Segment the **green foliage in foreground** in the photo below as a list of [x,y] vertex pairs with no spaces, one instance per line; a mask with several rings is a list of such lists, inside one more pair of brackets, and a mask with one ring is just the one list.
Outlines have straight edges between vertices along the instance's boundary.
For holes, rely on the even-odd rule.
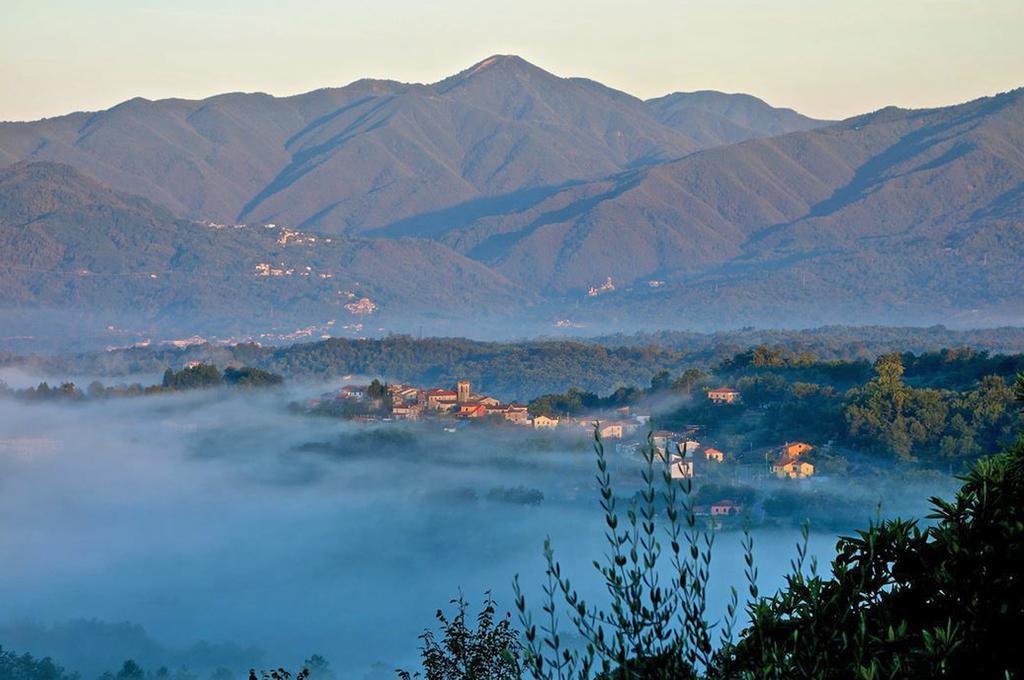
[[484,607],[477,616],[475,628],[467,625],[467,604],[461,596],[452,602],[456,607],[455,615],[450,619],[439,609],[435,615],[439,623],[442,638],[439,642],[432,631],[426,631],[420,637],[422,642],[423,674],[397,670],[400,680],[423,677],[427,680],[515,680],[521,677],[520,659],[522,648],[518,635],[512,628],[509,615],[496,621],[494,602],[488,594]]
[[[804,678],[1011,678],[1024,676],[1024,657],[1018,648],[1024,613],[1024,436],[1004,453],[978,461],[962,479],[963,485],[951,502],[933,498],[933,524],[923,529],[916,521],[887,520],[839,540],[829,575],[820,574],[814,560],[806,564],[807,530],[783,588],[769,598],[759,596],[752,538],[744,536],[747,584],[746,627],[734,635],[739,605],[735,588],[722,621],[707,621],[707,589],[714,536],[697,530],[688,480],[673,481],[666,463],[648,446],[642,491],[623,515],[617,507],[602,443],[597,436],[595,446],[608,550],[594,565],[604,580],[609,600],[597,606],[581,598],[555,558],[550,541],[544,542],[547,564],[543,603],[536,622],[516,579],[516,604],[524,636],[522,667],[535,678],[661,679]],[[430,662],[435,669],[447,661],[451,648],[434,645]],[[428,675],[428,678],[484,678],[488,675]],[[1017,376],[1015,392],[1024,401],[1024,376]],[[508,660],[511,643],[490,661]],[[482,632],[462,631],[459,636],[472,638]],[[658,506],[665,507],[666,518],[659,517]]]

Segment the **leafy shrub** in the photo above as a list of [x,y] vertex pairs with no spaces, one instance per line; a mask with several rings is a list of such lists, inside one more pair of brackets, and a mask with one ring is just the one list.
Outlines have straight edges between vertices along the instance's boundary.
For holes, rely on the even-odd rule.
[[[508,615],[495,622],[496,608],[489,592],[484,607],[477,616],[475,629],[467,625],[467,604],[462,596],[450,602],[456,606],[455,615],[449,620],[442,610],[437,610],[436,615],[443,637],[439,642],[432,631],[426,631],[420,637],[423,643],[422,662],[426,680],[517,680],[522,674],[520,663],[521,646],[518,634],[511,628],[511,621]],[[406,671],[397,671],[401,680],[422,677],[420,673],[413,675]]]

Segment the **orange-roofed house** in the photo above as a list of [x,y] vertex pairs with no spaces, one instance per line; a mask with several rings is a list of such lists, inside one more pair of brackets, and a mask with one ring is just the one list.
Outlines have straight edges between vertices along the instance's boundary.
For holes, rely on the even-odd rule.
[[459,404],[457,414],[458,416],[468,418],[475,418],[482,417],[487,415],[487,406],[480,403]]
[[717,404],[733,404],[740,400],[740,394],[739,390],[729,387],[720,387],[706,391],[709,400]]
[[799,479],[811,477],[814,473],[814,465],[797,457],[781,456],[772,466],[772,470],[775,475],[780,478]]
[[725,455],[722,451],[711,447],[708,447],[704,452],[706,460],[720,463],[724,461]]
[[782,448],[781,454],[785,456],[798,457],[809,452],[815,448],[811,445],[803,442],[786,443]]

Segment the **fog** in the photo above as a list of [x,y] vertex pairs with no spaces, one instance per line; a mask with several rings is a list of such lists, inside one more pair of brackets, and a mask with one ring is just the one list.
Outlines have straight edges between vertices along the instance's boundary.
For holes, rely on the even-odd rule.
[[[319,392],[319,385],[261,393],[212,391],[56,404],[0,399],[0,520],[0,643],[21,652],[52,654],[67,667],[84,671],[86,680],[133,654],[145,668],[164,663],[188,663],[199,670],[229,665],[238,675],[250,665],[297,665],[312,654],[325,655],[343,678],[393,677],[393,668],[416,666],[420,632],[433,623],[433,612],[461,592],[475,605],[491,589],[503,610],[512,606],[511,580],[519,572],[536,612],[543,569],[542,542],[550,534],[558,556],[583,594],[602,595],[590,562],[604,554],[603,519],[597,504],[593,457],[584,438],[547,437],[513,428],[467,427],[448,434],[437,424],[357,424],[303,415],[288,409],[289,402]],[[762,593],[779,585],[800,535],[795,528],[754,532]],[[720,533],[715,545],[711,602],[717,612],[731,586],[744,584],[739,532]],[[88,646],[65,623],[79,619],[140,624],[153,643],[129,645],[127,628],[107,629],[92,624]],[[625,496],[639,480],[638,464],[610,452],[616,484]],[[519,487],[542,491],[541,505],[504,500],[493,489]],[[830,558],[835,534],[812,533],[811,553]],[[195,648],[201,640],[235,647]]]

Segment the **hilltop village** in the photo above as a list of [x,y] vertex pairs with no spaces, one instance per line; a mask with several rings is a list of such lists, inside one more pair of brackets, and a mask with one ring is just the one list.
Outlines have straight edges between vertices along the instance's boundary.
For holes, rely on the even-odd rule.
[[[806,442],[786,442],[753,455],[744,455],[744,462],[730,452],[701,442],[701,426],[694,425],[676,430],[652,429],[651,414],[636,411],[630,406],[574,417],[532,413],[528,405],[517,403],[504,403],[492,396],[474,392],[470,380],[459,380],[452,389],[443,387],[422,388],[404,384],[389,384],[375,380],[369,384],[350,384],[307,401],[308,412],[366,422],[414,421],[438,425],[446,432],[455,433],[471,424],[515,427],[577,439],[592,438],[596,432],[606,445],[625,458],[641,459],[644,445],[652,445],[659,459],[668,461],[673,479],[726,478],[733,483],[770,479],[783,480],[804,480],[815,476],[813,457],[816,447]],[[742,500],[725,498],[694,507],[697,514],[716,517],[742,514],[744,508]],[[741,402],[741,392],[728,386],[705,390],[704,397],[711,403],[726,409]],[[760,462],[750,464],[752,458]]]

